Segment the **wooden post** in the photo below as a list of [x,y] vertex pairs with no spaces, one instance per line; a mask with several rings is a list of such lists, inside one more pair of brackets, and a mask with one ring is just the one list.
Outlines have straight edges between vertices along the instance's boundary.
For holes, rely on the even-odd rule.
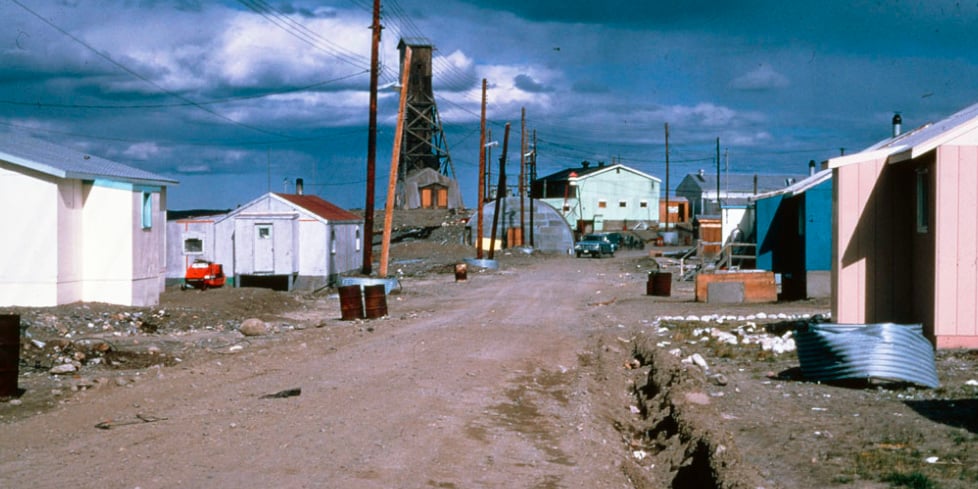
[[508,141],[510,129],[510,124],[506,123],[505,127],[502,154],[500,157],[499,181],[497,189],[496,203],[493,217],[493,221],[491,233],[491,239],[489,251],[489,260],[494,259],[494,248],[496,239],[499,217],[502,212],[502,203],[505,196],[506,182],[505,165],[508,148]]
[[374,0],[373,13],[370,85],[369,102],[368,149],[366,179],[366,197],[364,211],[364,237],[362,255],[362,265],[361,272],[365,275],[370,275],[372,268],[372,249],[374,217],[377,119],[377,103],[379,60],[379,44],[381,39],[380,10],[380,0]]
[[518,186],[518,191],[520,198],[520,232],[517,244],[522,246],[525,234],[525,214],[524,210],[525,204],[525,184],[526,154],[527,148],[526,135],[526,110],[524,106],[521,110],[521,133],[520,156],[520,178]]
[[479,260],[483,258],[483,246],[482,239],[484,231],[483,226],[483,212],[485,197],[486,143],[486,116],[487,94],[487,81],[484,77],[482,81],[482,97],[480,127],[478,191],[478,202],[476,246],[477,251],[476,256]]
[[393,146],[388,190],[386,202],[381,257],[379,268],[379,275],[382,279],[387,276],[392,223],[399,161],[403,134],[404,118],[407,96],[411,62],[411,48],[406,46],[404,61],[405,70],[402,75],[400,99]]

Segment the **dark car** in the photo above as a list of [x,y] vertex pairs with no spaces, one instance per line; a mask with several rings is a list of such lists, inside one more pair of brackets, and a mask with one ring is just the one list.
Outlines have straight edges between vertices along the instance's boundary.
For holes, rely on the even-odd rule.
[[575,253],[578,258],[587,255],[598,258],[604,255],[614,256],[615,248],[613,244],[607,236],[602,234],[587,234],[580,241],[576,242],[574,247]]

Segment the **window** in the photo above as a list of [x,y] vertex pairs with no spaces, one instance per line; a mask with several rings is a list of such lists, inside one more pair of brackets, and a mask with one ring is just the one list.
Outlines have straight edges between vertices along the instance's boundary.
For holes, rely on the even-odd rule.
[[143,229],[152,229],[152,193],[146,192],[142,192],[141,224]]
[[928,204],[929,196],[929,184],[928,171],[926,168],[916,169],[916,216],[917,232],[923,234],[928,232],[929,224],[929,208]]
[[260,225],[257,229],[258,234],[257,235],[257,239],[271,239],[271,225]]
[[184,239],[184,254],[203,254],[203,239],[196,237],[189,237]]
[[607,201],[605,200],[599,200],[598,203],[598,208],[607,208]]
[[648,203],[646,200],[642,200],[641,202],[640,200],[640,208],[646,208],[648,207]]
[[627,202],[624,200],[620,200],[619,203],[619,208],[626,208],[627,206]]

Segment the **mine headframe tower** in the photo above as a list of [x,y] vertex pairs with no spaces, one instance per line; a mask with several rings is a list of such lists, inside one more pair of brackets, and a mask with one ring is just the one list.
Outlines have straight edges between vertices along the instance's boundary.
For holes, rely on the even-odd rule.
[[433,47],[429,39],[417,38],[402,38],[399,43],[401,74],[404,68],[405,49],[409,47],[412,51],[409,81],[404,116],[404,128],[399,167],[399,178],[402,182],[407,175],[419,170],[430,168],[454,180],[455,174],[449,150],[433,94],[432,81],[433,72],[432,67]]

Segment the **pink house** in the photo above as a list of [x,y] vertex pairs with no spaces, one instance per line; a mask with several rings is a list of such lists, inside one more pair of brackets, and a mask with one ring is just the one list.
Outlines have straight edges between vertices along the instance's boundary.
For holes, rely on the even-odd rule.
[[939,348],[978,348],[978,213],[978,105],[973,105],[943,120],[885,140],[861,152],[827,160],[826,165],[834,171],[833,222],[832,311],[834,320],[840,323],[922,323],[927,336]]

